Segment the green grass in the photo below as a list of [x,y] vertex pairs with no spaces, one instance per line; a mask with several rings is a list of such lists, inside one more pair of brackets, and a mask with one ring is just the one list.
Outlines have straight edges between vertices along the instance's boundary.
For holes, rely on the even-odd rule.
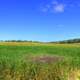
[[[61,45],[62,44],[56,45],[57,44],[54,44],[50,45],[39,45],[33,46],[35,45],[25,46],[27,45],[22,46],[18,45],[20,46],[14,45],[16,46],[10,45],[1,45],[0,48],[0,80],[68,80],[67,78],[69,73],[72,71],[75,71],[77,68],[78,72],[80,68],[80,45],[76,44],[71,44],[71,45],[69,44],[65,45],[67,44]],[[55,56],[53,55],[62,56],[64,57],[64,61],[48,64],[50,63],[40,63],[34,62],[36,63],[29,61],[30,57],[35,56],[41,56],[44,55]]]

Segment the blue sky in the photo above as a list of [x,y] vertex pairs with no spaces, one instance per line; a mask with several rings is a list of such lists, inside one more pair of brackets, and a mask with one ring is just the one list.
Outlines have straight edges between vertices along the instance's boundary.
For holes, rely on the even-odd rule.
[[56,41],[60,40],[76,38],[80,38],[80,0],[0,0],[0,40],[15,40],[13,39],[20,40],[18,39],[25,40],[42,41]]

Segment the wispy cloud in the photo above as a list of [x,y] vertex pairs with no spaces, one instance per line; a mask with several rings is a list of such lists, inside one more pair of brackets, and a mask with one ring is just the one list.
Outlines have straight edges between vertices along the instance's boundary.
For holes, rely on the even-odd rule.
[[63,1],[61,2],[60,2],[57,0],[53,0],[53,1],[49,3],[42,6],[41,10],[44,12],[48,12],[59,13],[63,13],[70,8],[76,8],[74,7],[80,8],[80,3],[79,3],[75,1],[74,2],[68,1],[64,3]]
[[64,3],[61,3],[57,1],[53,1],[52,4],[52,8],[53,6],[52,10],[55,12],[59,13],[63,13],[65,9],[65,7]]
[[60,28],[65,26],[62,24],[57,24],[55,25],[59,28],[60,26]]
[[59,13],[65,12],[64,11],[65,9],[64,4],[60,3],[53,5],[53,11]]
[[59,1],[54,1],[49,4],[44,5],[41,9],[42,9],[43,12],[47,12],[48,11],[53,12],[60,13],[64,12],[65,8],[64,4],[62,3],[57,2]]
[[47,12],[50,8],[50,5],[45,5],[47,6],[41,7],[41,9],[43,12]]

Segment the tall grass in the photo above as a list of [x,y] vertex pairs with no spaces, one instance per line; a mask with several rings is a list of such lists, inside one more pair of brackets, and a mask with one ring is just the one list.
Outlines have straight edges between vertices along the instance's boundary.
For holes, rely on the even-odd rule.
[[[60,44],[62,45],[58,44],[39,44],[41,43],[34,45],[19,45],[19,42],[18,44],[13,46],[14,45],[7,45],[1,44],[0,49],[0,80],[79,80],[80,76],[80,45],[78,44]],[[32,58],[30,57],[41,56],[43,55],[46,56],[44,55],[55,56],[53,55],[64,57],[64,61],[53,63],[55,62],[51,63],[48,63],[34,62],[30,60]]]

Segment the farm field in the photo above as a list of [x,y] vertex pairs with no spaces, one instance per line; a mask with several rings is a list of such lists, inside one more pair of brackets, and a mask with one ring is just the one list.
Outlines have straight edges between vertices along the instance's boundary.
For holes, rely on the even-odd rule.
[[43,43],[33,43],[29,42],[31,43],[25,42],[0,42],[0,80],[80,80],[80,44],[59,44]]

